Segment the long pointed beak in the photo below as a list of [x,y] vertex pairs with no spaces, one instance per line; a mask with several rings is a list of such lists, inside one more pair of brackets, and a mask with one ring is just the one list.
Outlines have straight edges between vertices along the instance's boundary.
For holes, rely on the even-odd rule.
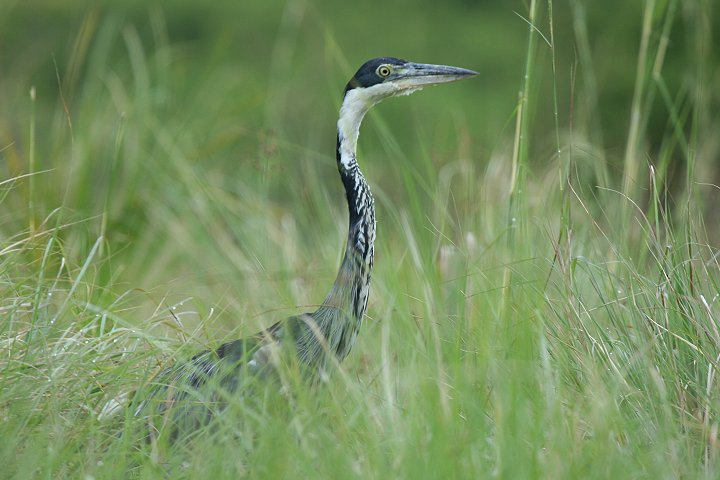
[[396,72],[398,80],[402,80],[408,87],[419,87],[443,83],[451,82],[478,75],[475,71],[458,67],[428,64],[422,64],[409,62]]

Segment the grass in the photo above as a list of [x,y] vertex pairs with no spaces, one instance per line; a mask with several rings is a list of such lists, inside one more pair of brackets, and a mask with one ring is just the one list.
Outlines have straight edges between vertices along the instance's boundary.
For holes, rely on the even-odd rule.
[[[115,15],[87,14],[72,43],[70,59],[57,62],[59,102],[47,102],[48,89],[36,88],[20,103],[18,137],[0,147],[0,354],[0,458],[7,478],[286,478],[717,478],[718,470],[720,269],[711,177],[716,174],[717,93],[713,93],[709,2],[646,2],[639,15],[633,72],[624,148],[607,148],[598,99],[603,93],[583,2],[569,1],[569,17],[553,18],[553,3],[531,2],[524,23],[527,56],[517,58],[520,99],[493,154],[482,154],[474,118],[485,94],[469,81],[386,102],[370,114],[362,128],[360,161],[378,203],[378,242],[370,305],[358,344],[325,386],[309,389],[290,371],[284,372],[290,394],[232,401],[221,422],[183,445],[149,445],[132,438],[138,422],[129,407],[111,422],[97,419],[107,400],[141,387],[163,365],[311,308],[325,296],[342,254],[346,212],[332,154],[335,95],[320,92],[339,90],[351,64],[328,30],[324,76],[307,87],[308,98],[297,98],[291,63],[294,38],[301,37],[305,2],[288,3],[275,41],[268,100],[262,101],[261,71],[223,57],[198,60],[190,45],[171,40],[165,13],[153,10],[144,29]],[[679,85],[665,57],[672,41],[686,45],[684,76]],[[564,71],[562,38],[574,37],[578,64]],[[679,21],[696,26],[680,42]],[[658,109],[664,114],[660,138],[653,128]],[[633,176],[613,175],[618,164]]]

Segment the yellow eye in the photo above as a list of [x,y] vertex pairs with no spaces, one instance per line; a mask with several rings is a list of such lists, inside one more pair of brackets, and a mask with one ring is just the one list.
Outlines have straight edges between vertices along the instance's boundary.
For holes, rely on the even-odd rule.
[[388,65],[382,65],[377,68],[376,72],[379,76],[384,78],[385,77],[389,76],[391,72],[391,67]]

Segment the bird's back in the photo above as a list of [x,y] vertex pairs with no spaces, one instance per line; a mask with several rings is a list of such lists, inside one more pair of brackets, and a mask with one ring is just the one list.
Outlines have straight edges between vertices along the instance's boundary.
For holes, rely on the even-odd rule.
[[256,393],[258,387],[278,386],[276,371],[278,364],[297,361],[305,378],[314,378],[319,366],[318,361],[307,361],[319,356],[305,351],[314,343],[318,343],[318,349],[322,350],[319,340],[309,341],[316,336],[310,325],[314,325],[311,313],[288,318],[252,336],[223,344],[216,349],[203,351],[185,362],[179,362],[159,373],[152,381],[149,390],[135,410],[135,415],[145,417],[148,421],[151,431],[157,434],[162,430],[169,429],[171,439],[184,431],[192,431],[207,423],[231,402],[241,402]]
[[247,388],[242,388],[243,384],[266,376],[263,371],[267,366],[261,366],[253,357],[270,342],[256,334],[255,336],[226,343],[216,349],[203,351],[185,362],[179,362],[159,373],[153,380],[149,388],[149,392],[138,405],[134,415],[145,417],[150,425],[151,433],[156,434],[161,430],[169,429],[172,438],[182,431],[191,431],[208,422],[219,411],[225,408],[229,401],[240,392],[246,392]]

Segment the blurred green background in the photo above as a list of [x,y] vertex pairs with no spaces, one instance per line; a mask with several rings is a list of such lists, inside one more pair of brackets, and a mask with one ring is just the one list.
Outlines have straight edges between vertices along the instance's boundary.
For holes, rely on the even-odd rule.
[[[344,2],[300,0],[260,2],[149,2],[5,1],[0,9],[2,80],[3,136],[11,139],[28,124],[10,113],[26,110],[28,84],[38,88],[40,108],[54,109],[59,96],[58,75],[69,107],[75,106],[92,82],[107,84],[97,94],[110,93],[109,77],[116,76],[130,89],[148,88],[158,104],[177,109],[182,100],[199,102],[213,97],[211,87],[222,83],[229,96],[227,105],[207,105],[221,120],[230,115],[236,128],[281,130],[293,140],[301,140],[307,122],[326,124],[333,117],[344,82],[365,59],[383,55],[464,65],[477,69],[482,75],[473,86],[481,93],[477,107],[463,111],[472,122],[474,143],[490,152],[507,133],[523,72],[527,36],[526,1]],[[584,89],[582,78],[593,74],[604,141],[602,145],[612,161],[624,147],[640,40],[644,2],[587,2],[570,0],[554,3],[557,72],[561,125],[568,126],[572,88]],[[683,12],[675,17],[663,71],[672,93],[681,90],[690,57],[695,55],[692,12]],[[550,99],[549,48],[540,48],[538,88],[540,92],[536,116],[549,119]],[[140,48],[145,56],[153,57],[155,69],[147,78],[133,77],[132,48]],[[659,107],[647,121],[651,139],[660,141],[667,123],[666,114]],[[422,100],[432,110],[448,96],[468,97],[466,91],[454,90]],[[592,60],[592,72],[577,71],[583,42],[587,42]],[[152,76],[161,73],[172,76],[172,91],[158,92],[152,89],[163,80]],[[242,109],[252,107],[264,113],[253,118],[233,117],[231,108]],[[537,138],[551,138],[552,124],[536,122]],[[715,65],[718,52],[707,50],[708,64]],[[540,19],[539,31],[548,38],[546,19]],[[587,32],[576,29],[584,23]],[[247,140],[239,135],[235,142]]]
[[[26,228],[28,217],[38,224],[61,208],[61,222],[81,220],[85,229],[69,229],[66,235],[79,237],[65,245],[84,253],[102,232],[112,261],[100,275],[101,284],[119,283],[128,288],[157,289],[211,298],[247,273],[226,260],[231,244],[248,258],[261,252],[269,224],[281,224],[284,216],[331,209],[329,219],[310,217],[316,226],[301,225],[291,234],[311,252],[320,232],[341,232],[344,204],[333,166],[334,125],[344,83],[361,63],[374,56],[396,56],[422,62],[456,65],[480,71],[480,77],[439,91],[422,92],[411,101],[391,100],[372,113],[360,144],[364,167],[380,200],[380,220],[383,208],[415,202],[414,213],[432,210],[432,195],[410,197],[401,185],[420,185],[428,194],[441,167],[455,158],[470,158],[480,173],[497,157],[510,159],[517,102],[527,58],[527,4],[519,1],[386,1],[348,2],[298,0],[258,2],[149,2],[4,1],[0,7],[0,168],[3,179],[29,172],[30,124],[34,124],[34,171],[50,171],[35,178],[38,200],[29,206],[26,195],[12,195],[3,203],[2,226],[8,236]],[[645,2],[588,2],[572,0],[553,2],[556,74],[553,78],[547,12],[537,21],[539,33],[531,95],[530,183],[557,167],[552,88],[557,88],[558,124],[563,143],[573,144],[579,186],[620,188]],[[674,16],[669,40],[651,35],[653,46],[668,40],[662,76],[682,115],[687,115],[698,49],[692,24],[698,17],[687,4]],[[659,94],[647,100],[641,141],[650,163],[674,127]],[[709,183],[717,183],[720,169],[712,168],[718,149],[708,130],[717,129],[718,88],[710,92],[703,156],[698,163]],[[684,159],[678,150],[669,149],[668,185],[684,184]],[[318,273],[332,279],[338,253],[329,248],[318,260]],[[237,203],[234,213],[212,211],[218,195]],[[710,208],[706,219],[710,233],[716,231],[717,213]],[[313,197],[314,184],[328,185],[330,196]],[[705,65],[717,66],[717,51],[705,51]],[[408,172],[406,159],[431,158]],[[262,267],[283,274],[283,261],[271,262]],[[707,204],[717,201],[717,189],[708,189]],[[177,223],[198,224],[180,232]],[[393,242],[394,229],[380,229]],[[718,86],[718,71],[706,72]],[[304,271],[309,258],[297,260]],[[257,192],[255,205],[246,192]],[[217,291],[199,292],[200,285]]]
[[[3,205],[3,228],[19,231],[31,216],[39,222],[60,206],[72,218],[87,222],[87,243],[103,232],[117,264],[108,274],[145,289],[181,279],[172,289],[226,282],[229,273],[190,257],[213,248],[220,259],[226,254],[220,241],[215,247],[174,236],[173,224],[211,210],[171,211],[176,198],[192,196],[204,188],[217,188],[251,209],[240,185],[244,181],[263,192],[259,198],[278,208],[277,222],[294,203],[329,203],[342,218],[342,198],[333,165],[334,125],[344,83],[361,63],[374,56],[391,55],[423,62],[457,65],[478,70],[481,77],[446,89],[422,93],[410,102],[391,100],[371,115],[378,120],[364,128],[361,146],[365,169],[385,203],[401,206],[409,202],[397,185],[407,183],[405,163],[392,160],[430,157],[437,170],[454,157],[471,157],[479,172],[496,156],[510,157],[516,108],[527,51],[526,4],[509,1],[342,2],[291,0],[284,2],[79,2],[5,1],[0,8],[0,138],[3,178],[28,173],[31,115],[35,124],[34,171],[53,171],[37,176],[38,204],[30,207],[22,196],[14,196]],[[574,146],[580,186],[620,188],[642,25],[644,2],[554,2],[554,32],[559,134]],[[538,41],[531,101],[530,174],[541,176],[556,166],[551,52],[545,41],[550,35],[546,11],[537,23],[543,38]],[[661,72],[681,116],[686,114],[694,83],[693,56],[699,55],[692,24],[698,17],[681,5],[667,40],[652,34],[653,45],[668,41]],[[659,94],[654,94],[642,119],[644,151],[650,164],[674,126]],[[718,146],[707,140],[699,164],[708,183],[718,183],[718,169],[712,167]],[[678,149],[669,151],[668,185],[684,184],[684,159]],[[298,228],[299,241],[314,242],[318,231],[335,231],[336,225],[320,221],[315,231]],[[717,129],[718,88],[710,91],[707,125]],[[337,198],[312,199],[308,192],[321,181]],[[425,185],[436,172],[419,164],[412,180]],[[705,65],[718,65],[716,50],[708,50]],[[706,219],[712,233],[717,216],[711,208]],[[176,240],[187,244],[169,252],[164,246]],[[430,209],[430,195],[420,198],[420,209]],[[718,197],[710,188],[707,201],[713,203]],[[707,72],[718,86],[718,71]],[[257,235],[264,235],[265,225],[257,224]],[[239,211],[230,224],[244,221]],[[36,91],[36,102],[31,102],[30,87]],[[145,269],[150,258],[156,269]]]
[[[164,364],[316,306],[335,278],[346,236],[347,209],[335,166],[335,124],[345,82],[367,58],[387,55],[477,69],[479,77],[382,103],[364,120],[358,158],[376,199],[378,226],[375,269],[367,317],[356,346],[326,390],[278,413],[270,408],[257,418],[258,444],[244,447],[236,471],[249,467],[259,478],[282,478],[298,472],[334,479],[352,469],[360,478],[468,478],[491,472],[501,478],[717,478],[718,448],[718,246],[720,242],[720,57],[717,6],[710,0],[414,1],[343,2],[324,0],[190,2],[0,0],[0,352],[0,438],[0,455],[20,477],[124,477],[138,454],[142,479],[160,476],[162,459],[121,439],[95,416],[113,396],[133,390]],[[226,442],[209,457],[197,451],[194,479],[235,460],[236,443]],[[527,109],[517,115],[526,71],[530,72]],[[529,47],[528,13],[536,5],[535,44]],[[525,134],[515,150],[516,131]],[[187,459],[176,457],[181,473]]]

